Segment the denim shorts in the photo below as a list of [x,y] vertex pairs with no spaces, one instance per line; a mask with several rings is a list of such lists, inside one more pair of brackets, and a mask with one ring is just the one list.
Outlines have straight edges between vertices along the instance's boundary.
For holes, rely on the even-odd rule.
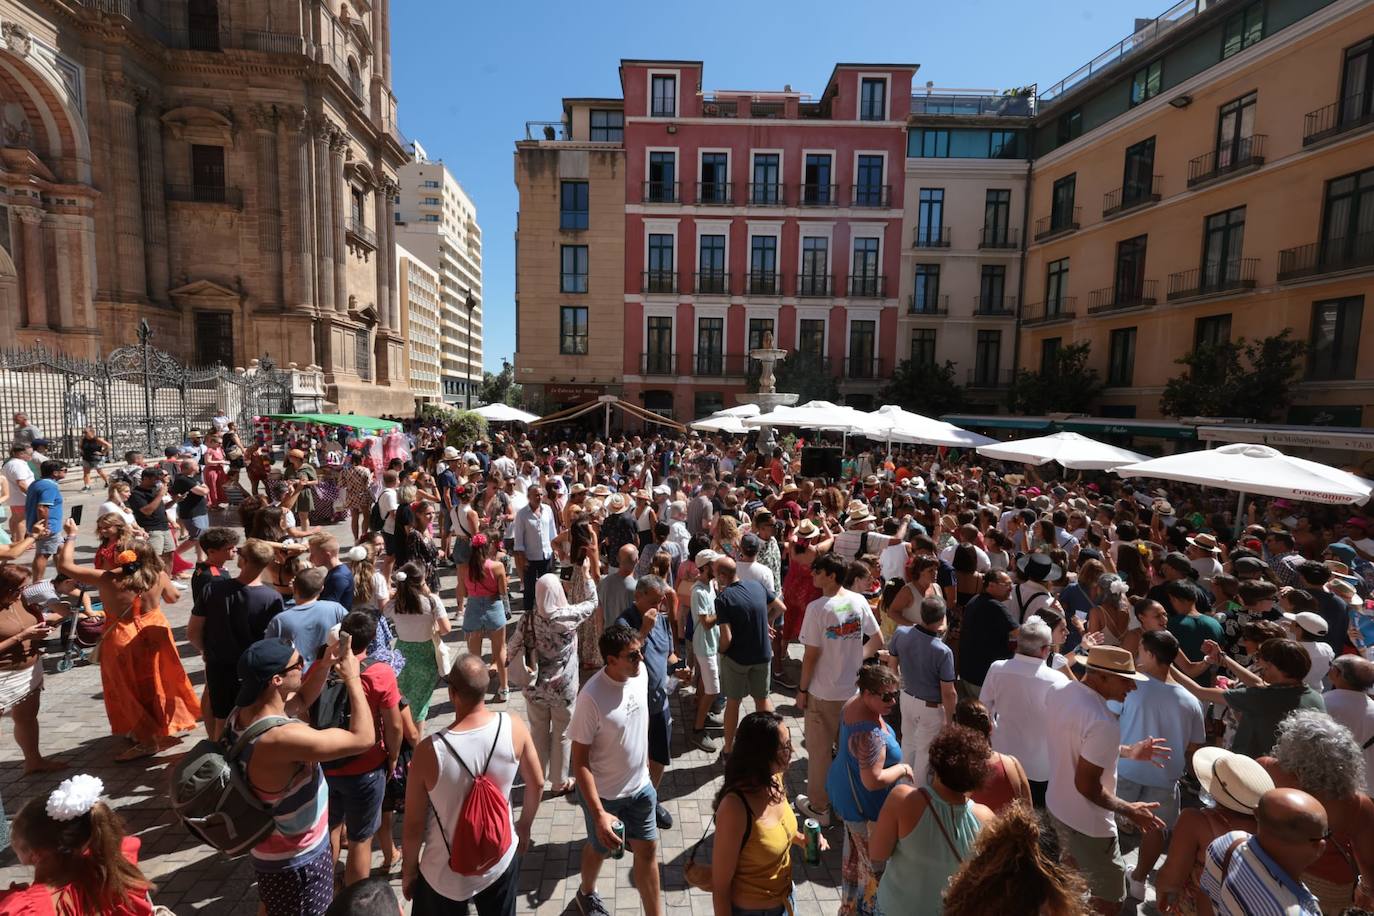
[[347,836],[350,842],[358,842],[369,839],[376,833],[380,825],[382,799],[384,794],[386,780],[385,767],[355,775],[326,775],[328,790],[329,823],[331,830],[345,822]]
[[198,539],[205,534],[209,526],[209,519],[208,514],[194,517],[182,519],[182,523],[186,531],[188,539]]
[[[618,799],[600,799],[603,809],[624,823],[626,840],[656,841],[658,834],[656,814],[658,798],[652,782],[646,782],[645,786],[634,794]],[[610,856],[610,851],[601,845],[597,837],[596,824],[590,808],[579,798],[579,803],[583,809],[589,843],[600,857]]]
[[504,602],[501,597],[488,597],[468,596],[466,600],[463,621],[463,629],[465,633],[493,631],[504,628],[507,622]]
[[36,542],[36,553],[41,555],[50,557],[55,555],[60,549],[67,538],[60,530],[41,539]]

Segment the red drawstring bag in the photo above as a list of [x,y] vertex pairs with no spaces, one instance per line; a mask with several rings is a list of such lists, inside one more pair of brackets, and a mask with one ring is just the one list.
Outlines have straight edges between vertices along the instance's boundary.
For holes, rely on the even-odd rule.
[[459,810],[451,841],[444,833],[439,813],[429,801],[449,853],[449,868],[459,874],[469,876],[479,875],[489,870],[499,862],[512,843],[511,811],[508,798],[487,773],[501,733],[504,714],[498,714],[498,723],[491,750],[480,774],[474,773],[440,731],[438,735],[460,765],[472,777],[473,782]]

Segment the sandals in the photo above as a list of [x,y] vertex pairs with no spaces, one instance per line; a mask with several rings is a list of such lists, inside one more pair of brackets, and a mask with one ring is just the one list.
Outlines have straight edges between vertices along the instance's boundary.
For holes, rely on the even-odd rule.
[[159,748],[155,745],[135,744],[115,757],[115,760],[119,762],[128,762],[152,756],[159,752]]
[[507,688],[499,688],[496,692],[494,698],[494,702],[499,703],[505,703],[508,699],[509,692]]

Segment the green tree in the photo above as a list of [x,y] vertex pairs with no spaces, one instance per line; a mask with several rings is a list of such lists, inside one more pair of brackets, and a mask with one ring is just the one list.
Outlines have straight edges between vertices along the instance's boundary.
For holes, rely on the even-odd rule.
[[950,361],[943,362],[915,363],[908,359],[899,363],[889,383],[882,391],[880,396],[884,403],[892,403],[914,412],[934,417],[961,409],[964,402],[965,390],[955,382],[954,364]]
[[[779,392],[798,394],[798,404],[813,400],[839,401],[838,381],[826,370],[825,362],[819,357],[809,352],[797,350],[792,352],[774,365],[775,389]],[[751,361],[746,387],[749,391],[758,392],[759,370]]]
[[1292,329],[1285,329],[1279,334],[1252,341],[1241,338],[1200,346],[1175,360],[1185,370],[1167,382],[1161,401],[1161,411],[1167,416],[1181,417],[1194,416],[1231,417],[1270,421],[1283,414],[1292,401],[1292,386],[1298,381],[1308,344],[1290,337]]
[[509,360],[503,359],[500,373],[484,372],[478,395],[484,404],[503,403],[512,406],[520,406],[523,395],[522,386],[515,381],[514,367]]
[[445,438],[446,444],[461,449],[468,447],[478,440],[486,437],[488,428],[487,420],[480,415],[470,411],[453,411],[447,423]]
[[1052,362],[1036,371],[1018,370],[1012,384],[1008,403],[1013,412],[1031,415],[1039,415],[1052,412],[1077,413],[1089,413],[1103,386],[1097,372],[1088,366],[1091,345],[1087,341],[1058,347]]

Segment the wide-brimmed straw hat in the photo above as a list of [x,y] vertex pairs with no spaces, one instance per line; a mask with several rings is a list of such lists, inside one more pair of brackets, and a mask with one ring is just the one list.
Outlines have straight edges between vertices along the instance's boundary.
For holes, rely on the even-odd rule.
[[1271,775],[1254,759],[1216,746],[1204,746],[1195,752],[1192,759],[1194,772],[1203,791],[1212,796],[1219,805],[1237,813],[1253,814],[1262,795],[1275,787]]
[[1092,647],[1089,651],[1085,667],[1090,671],[1108,674],[1142,682],[1148,679],[1145,675],[1138,673],[1135,668],[1134,657],[1130,651],[1119,647],[1101,645]]

